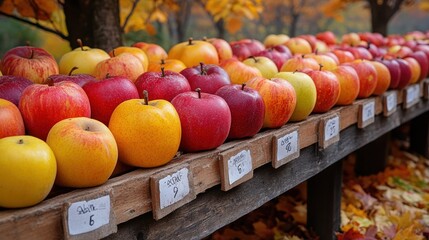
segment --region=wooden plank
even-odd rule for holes
[[[252,156],[254,155],[250,150],[249,146],[246,144],[239,147],[236,147],[220,153],[219,160],[221,183],[221,188],[223,191],[227,191],[249,180],[253,177],[253,160]]]
[[[341,222],[340,211],[341,211],[342,173],[342,161],[339,160],[318,174],[309,179],[307,185],[307,225],[308,229],[314,231],[319,236],[321,240],[332,240],[336,239],[335,233],[339,231]]]

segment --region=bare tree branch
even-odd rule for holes
[[[46,27],[38,23],[36,23],[26,19],[18,17],[18,16],[0,11],[0,15],[2,15],[16,20],[36,27],[43,30],[54,34],[68,41],[68,36],[67,36],[63,33],[59,31],[57,31],[51,28]]]
[[[121,31],[124,32],[125,28],[129,21],[129,20],[134,12],[136,7],[140,0],[134,0],[132,7],[128,15],[127,15],[123,24],[121,27]]]

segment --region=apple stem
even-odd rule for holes
[[[26,42],[26,46],[31,46],[29,41],[27,40]]]
[[[75,66],[69,71],[68,75],[71,76],[74,71],[78,69],[79,68]]]
[[[207,41],[208,39],[205,35],[202,39],[203,41]]]
[[[188,45],[193,45],[193,41],[192,43],[193,39],[191,36],[188,40]]]
[[[316,48],[314,52],[317,56],[318,54],[318,49]]]
[[[82,51],[86,51],[85,50],[83,47],[83,43],[81,39],[79,38],[76,40],[78,44]]]
[[[50,86],[54,86],[54,82],[52,78],[50,77],[48,77],[46,81],[49,87]]]
[[[115,54],[115,49],[113,49],[112,52],[113,57],[117,56]]]
[[[204,63],[202,62],[200,62],[200,67],[201,75],[206,75],[207,73],[204,68]]]
[[[258,62],[258,58],[257,60],[255,56],[250,56],[250,58],[252,58],[255,62],[256,64]]]
[[[319,64],[320,68],[319,66],[319,71],[321,71],[323,67],[323,65],[321,64]]]
[[[107,79],[111,77],[109,72],[107,73],[106,74],[105,78]]]
[[[17,143],[19,144],[23,144],[24,142],[24,140],[23,139],[19,139]]]
[[[200,88],[196,88],[195,90],[198,94],[198,98],[201,99],[201,89]]]
[[[30,53],[29,59],[32,59],[34,56],[34,50],[32,49],[31,48]]]
[[[161,77],[165,77],[165,74],[164,67],[161,67]]]
[[[88,126],[86,126],[84,130],[86,131],[90,131],[90,127]]]
[[[165,64],[165,60],[163,59],[161,59],[161,63],[159,64],[164,65]]]
[[[148,105],[149,100],[148,99],[148,91],[147,90],[143,90],[144,102],[145,105]]]
[[[244,89],[246,85],[246,83],[242,83],[242,87],[241,90],[245,90]]]

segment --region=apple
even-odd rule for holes
[[[26,88],[32,84],[34,83],[32,82],[26,78],[22,77],[15,76],[9,75],[5,75],[7,76],[0,76],[0,98],[2,98],[10,101],[16,105],[17,106],[18,106],[21,95],[25,88]]]
[[[181,61],[177,59],[161,59],[160,62],[156,63],[153,63],[149,65],[148,72],[157,72],[161,71],[161,68],[164,68],[164,70],[168,70],[179,73],[184,69],[186,68],[186,65]]]
[[[227,41],[223,39],[217,38],[209,38],[203,40],[206,41],[212,44],[215,48],[218,54],[219,58],[219,63],[233,57],[233,55],[231,47]]]
[[[200,40],[194,40],[191,38],[186,42],[182,42],[175,45],[169,50],[168,54],[168,58],[178,59],[182,61],[187,67],[191,67],[199,65],[202,62],[206,64],[219,64],[219,57],[216,48],[211,44],[207,42]]]
[[[389,69],[383,63],[376,61],[369,61],[369,63],[370,63],[374,66],[377,73],[377,84],[373,94],[376,95],[381,95],[389,88],[391,80],[391,75]]]
[[[55,182],[59,186],[79,188],[99,186],[107,181],[111,175],[115,167],[118,157],[118,148],[114,136],[105,124],[94,119],[83,117],[76,117],[62,120],[56,123],[49,132],[46,141],[54,153],[57,164],[57,174]]]
[[[422,44],[419,45],[418,45],[412,50],[415,51],[423,51],[426,55],[429,60],[429,44],[424,45]],[[3,73],[4,75],[4,72]]]
[[[400,70],[400,75],[399,82],[397,88],[400,89],[404,88],[405,87],[410,83],[412,75],[412,71],[411,67],[408,62],[403,59],[398,58],[398,59],[395,60],[398,62]]]
[[[294,111],[296,104],[297,100],[296,93],[292,85],[288,82],[281,78],[277,78],[267,79],[263,77],[255,77],[247,82],[247,86],[256,90],[257,90],[262,97],[264,101],[265,108],[265,112],[263,128],[278,128],[282,126],[288,122]]]
[[[95,77],[95,73],[94,71],[97,64],[102,61],[110,58],[107,52],[101,49],[95,48],[91,48],[87,46],[83,46],[82,40],[77,39],[79,46],[72,51],[65,53],[61,58],[59,62],[59,73],[65,75],[71,72],[71,68],[77,67],[78,69],[74,71],[76,75],[77,74],[87,74],[91,75]]]
[[[216,94],[224,99],[228,105],[231,113],[231,127],[228,136],[229,139],[239,139],[253,136],[262,129],[265,113],[265,108],[263,99],[257,91],[248,87],[243,83],[242,85],[236,84],[226,85],[217,90]]]
[[[6,137],[10,136],[23,135],[25,134],[25,129],[23,120],[20,112],[17,106],[13,103],[5,99],[0,98],[0,139]]]
[[[316,103],[313,109],[313,113],[323,113],[329,111],[336,103],[339,97],[340,93],[340,84],[338,79],[335,74],[329,71],[323,70],[321,66],[319,70],[309,70],[305,71],[312,79],[315,84],[317,92],[317,96]]]
[[[95,119],[102,122],[106,125],[108,125],[112,113],[117,106],[121,103],[127,100],[132,99],[139,99],[139,93],[135,85],[128,79],[123,77],[117,76],[108,77],[99,81],[87,83],[82,87],[88,97],[90,103],[91,111],[91,118]]]
[[[332,53],[336,55],[339,61],[339,65],[340,64],[348,62],[351,62],[355,60],[355,58],[353,54],[349,51],[339,49],[336,49],[332,50]]]
[[[344,48],[344,50],[349,51],[354,55],[355,59],[366,60],[371,60],[374,58],[371,53],[367,48],[357,46],[355,47],[350,47]]]
[[[306,54],[305,57],[308,58],[312,58],[316,60],[316,61],[319,65],[323,65],[323,68],[326,70],[331,70],[336,68],[338,64],[336,63],[335,59],[327,55],[320,54],[319,55],[317,51],[316,53]]]
[[[421,72],[418,80],[421,81],[425,79],[425,78],[429,76],[429,57],[428,59],[424,52],[420,51],[416,51],[408,55],[407,56],[407,57],[411,57],[415,59],[419,63],[421,70]]]
[[[356,60],[354,61],[349,63],[345,63],[345,65],[350,66],[354,68],[359,77],[360,87],[358,98],[365,98],[371,96],[374,92],[375,89],[377,85],[377,72],[375,68],[369,61],[363,60]]]
[[[274,78],[280,78],[285,80],[289,82],[293,87],[295,91],[296,95],[296,106],[290,118],[290,121],[298,121],[305,120],[312,112],[316,102],[317,96],[317,92],[316,87],[313,81],[310,76],[302,72],[294,71],[296,72],[280,72],[275,75],[274,74]]]
[[[157,65],[162,59],[167,59],[168,55],[166,51],[160,46],[156,44],[152,43],[142,42],[137,42],[132,45],[132,47],[136,47],[144,51],[148,59],[149,64],[147,70],[151,72],[152,66],[153,64]]]
[[[32,136],[11,136],[0,139],[0,207],[11,208],[18,208],[29,207],[37,204],[44,200],[48,195],[53,187],[56,175],[56,160],[54,154],[49,146],[44,141]]]
[[[335,34],[331,31],[324,31],[326,32],[321,32],[316,34],[315,37],[320,40],[324,42],[328,45],[335,45],[337,41]]]
[[[266,78],[270,78],[274,76],[278,71],[276,64],[273,61],[266,57],[262,56],[251,56],[243,61],[244,64],[257,68],[261,72],[262,76]]]
[[[357,33],[346,33],[348,34],[344,34],[341,39],[341,43],[347,44],[351,46],[357,46],[362,41]]]
[[[73,67],[69,73],[67,74],[69,75],[58,74],[52,75],[48,77],[50,78],[56,83],[64,81],[70,81],[75,83],[82,87],[87,83],[97,81],[96,78],[91,75],[87,74],[73,74],[74,71],[78,70],[78,67]]]
[[[232,84],[240,84],[245,83],[249,80],[253,78],[258,76],[262,76],[261,72],[257,68],[250,66],[249,66],[238,60],[233,58],[227,60],[222,62],[220,65],[228,74],[230,78]]]
[[[148,168],[161,166],[171,161],[178,151],[181,139],[181,121],[177,112],[171,103],[165,100],[158,100],[148,101],[147,90],[144,99],[131,99],[119,104],[112,114],[109,124],[109,128],[114,136],[118,146],[119,155],[118,159],[124,163],[132,166]]]
[[[280,70],[280,72],[288,72],[301,71],[305,69],[309,69],[316,70],[320,67],[316,60],[312,58],[307,57],[304,55],[295,55],[295,56],[287,60],[283,65]]]
[[[128,79],[133,82],[145,71],[140,59],[134,55],[130,53],[124,52],[113,57],[102,61],[97,64],[95,68],[95,77],[100,80],[105,78],[107,76],[121,76]]]
[[[57,83],[53,83],[52,80],[48,80],[48,84],[33,84],[27,87],[22,93],[19,105],[20,110],[28,133],[43,140],[45,140],[50,129],[57,122],[64,119],[74,117],[90,117],[91,112],[89,100],[84,90],[78,85],[72,82],[66,81]]]
[[[339,81],[340,87],[340,94],[337,101],[336,105],[348,105],[352,104],[357,97],[359,93],[360,89],[360,84],[359,77],[356,71],[350,66],[344,65],[340,65],[330,72],[334,73]]]
[[[0,76],[3,76],[2,72],[0,70]],[[1,64],[0,67],[1,69]]]
[[[148,69],[149,61],[148,57],[145,52],[141,49],[136,47],[120,46],[115,48],[109,52],[109,56],[111,57],[115,57],[117,55],[124,53],[129,53],[133,55],[139,59],[143,67],[145,73]]]
[[[210,64],[206,64],[200,63],[200,65],[193,67],[189,67],[185,69],[180,72],[188,81],[191,88],[192,89],[200,88],[202,92],[214,94],[221,86],[227,85],[231,83],[228,73],[221,67],[216,65]]]
[[[286,60],[292,57],[292,56],[289,49],[287,47],[280,45],[277,46],[268,48],[256,54],[255,56],[263,56],[268,58],[274,62],[276,66],[278,71],[279,71]],[[285,52],[278,51],[279,48],[283,48],[286,49]]]
[[[395,60],[397,59],[392,59],[380,58],[382,59],[377,59],[375,60],[383,64],[388,68],[390,75],[390,83],[389,88],[391,89],[395,89],[398,87],[401,75],[401,71],[399,65],[399,63]]]
[[[328,52],[330,51],[330,47],[324,42],[320,40],[316,40],[315,46],[314,48],[316,52],[316,49],[319,53],[323,53]]]
[[[238,41],[229,42],[232,50],[234,58],[235,56],[238,60],[242,61],[248,58],[248,57],[256,55],[259,52],[265,49],[265,47],[260,41],[253,39],[242,39]]]
[[[284,34],[268,34],[264,39],[263,43],[266,48],[278,45],[284,45],[290,38],[288,35]]]
[[[135,83],[139,94],[140,94],[140,98],[143,98],[143,90],[147,90],[149,95],[149,100],[159,99],[163,99],[170,102],[175,96],[183,92],[191,91],[191,87],[187,79],[182,74],[171,71],[165,70],[161,67],[161,72],[146,72],[139,76]]]
[[[303,34],[305,35],[300,35],[296,37],[304,39],[310,44],[312,51],[313,52],[317,50],[318,51],[320,50],[316,48],[317,40],[317,38],[313,35],[307,34]]]
[[[309,42],[306,40],[302,38],[295,37],[291,37],[285,44],[285,46],[287,46],[293,54],[307,54],[312,52],[312,48]]]
[[[406,56],[407,55],[411,54],[413,51],[412,49],[406,46],[402,46],[397,45],[390,47],[388,50],[388,54],[393,55],[391,56],[402,58]]]
[[[227,103],[223,98],[213,94],[201,92],[198,87],[195,92],[187,92],[177,95],[171,102],[179,114],[182,132],[182,137],[180,145],[180,149],[186,152],[196,152],[206,150],[215,149],[224,143],[228,136],[231,126],[231,113]]]
[[[411,69],[411,78],[409,84],[412,84],[418,82],[419,79],[421,74],[421,68],[419,63],[415,58],[409,57],[404,57],[403,60],[405,60],[409,65]]]
[[[35,83],[45,83],[47,77],[51,75],[59,73],[58,65],[56,61],[50,53],[45,50],[41,48],[34,47],[28,46],[21,46],[10,49],[6,52],[3,57],[0,65],[2,66],[2,73],[5,75],[11,75],[15,76],[24,77]]]

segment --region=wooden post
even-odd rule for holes
[[[308,186],[307,190],[308,194],[307,216],[308,222],[307,221],[308,228],[316,232],[321,240],[331,240],[336,239],[335,233],[339,231],[341,222],[340,212],[341,208],[342,165],[342,161],[340,160],[330,166],[323,171],[308,180]]]
[[[381,136],[372,142],[364,146],[356,151],[356,160],[355,171],[357,175],[361,175],[363,176],[368,175],[375,174],[381,171],[385,168],[389,152],[390,142],[390,133],[388,132]]]
[[[429,112],[427,112],[422,115],[412,120],[410,126],[410,130],[409,134],[410,140],[410,151],[413,152],[420,154],[427,158],[429,158]]]

